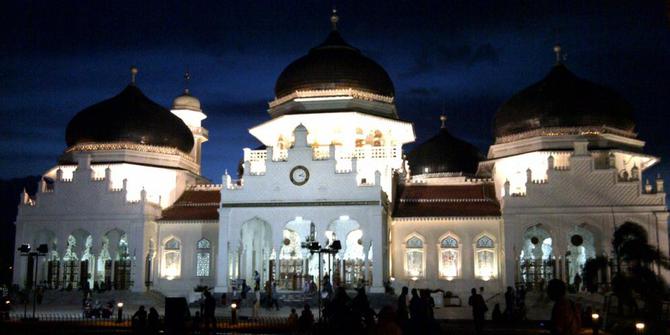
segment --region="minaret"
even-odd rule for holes
[[[200,172],[201,156],[201,150],[202,144],[208,140],[208,130],[202,126],[202,121],[207,117],[202,111],[199,99],[191,95],[189,90],[190,74],[187,69],[184,75],[184,93],[174,99],[171,112],[180,118],[189,128],[193,135],[194,141],[194,145],[190,155],[198,163],[198,172]]]

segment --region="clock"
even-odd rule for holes
[[[291,182],[295,185],[300,186],[304,185],[309,179],[309,172],[306,167],[302,166],[295,166],[290,172],[290,178]]]

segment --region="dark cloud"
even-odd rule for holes
[[[499,60],[499,51],[489,42],[473,46],[468,44],[454,45],[443,45],[437,44],[424,47],[415,57],[412,66],[401,77],[408,78],[415,76],[433,72],[447,71],[457,67],[463,67],[468,68],[476,64],[485,63],[497,65]]]

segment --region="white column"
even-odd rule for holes
[[[222,233],[222,228],[219,231],[219,240],[218,255],[216,264],[216,285],[214,291],[217,293],[223,293],[228,292],[229,282],[228,284],[228,279],[230,275],[229,271],[230,261],[230,242],[224,237],[221,235],[228,235]]]
[[[368,281],[368,285],[369,285],[373,284],[369,282],[370,276],[370,270],[369,272],[370,264],[370,260],[368,256],[370,248],[371,248],[371,243],[369,240],[365,240],[363,244],[364,246],[364,276],[366,281]],[[374,256],[374,250],[373,252],[373,258]]]

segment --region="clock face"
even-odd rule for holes
[[[291,170],[290,175],[290,179],[292,183],[298,186],[304,185],[309,179],[309,171],[303,166],[296,166]]]

